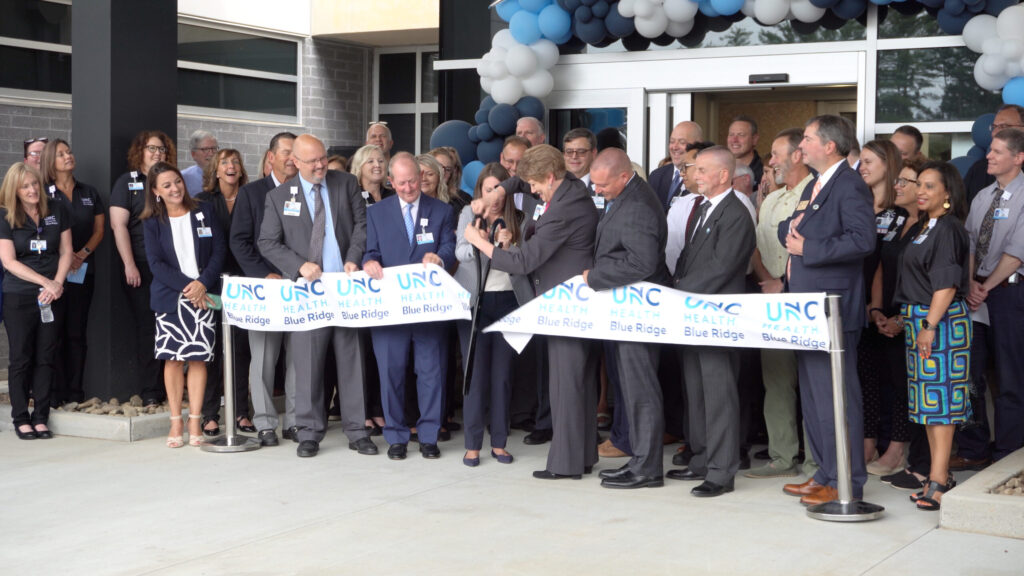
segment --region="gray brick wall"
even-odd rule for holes
[[[23,143],[26,139],[39,137],[60,138],[68,139],[71,131],[71,109],[64,107],[57,108],[51,107],[0,104],[0,164],[5,172],[10,165],[23,159]]]

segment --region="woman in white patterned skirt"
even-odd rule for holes
[[[189,445],[200,446],[202,439],[200,407],[204,396],[207,375],[206,362],[212,361],[215,338],[215,316],[206,293],[218,289],[227,251],[227,239],[210,204],[196,201],[189,196],[179,170],[161,161],[152,167],[147,177],[146,207],[142,214],[146,254],[154,279],[151,285],[151,307],[156,315],[155,358],[165,360],[164,381],[171,412],[171,424],[166,446],[176,448],[183,446],[182,400],[185,384],[184,363],[188,363],[187,381],[190,404],[189,427]]]

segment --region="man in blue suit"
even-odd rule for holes
[[[416,377],[420,417],[416,426],[423,458],[434,459],[441,457],[436,441],[442,420],[447,364],[447,326],[443,323],[419,323],[421,324],[375,327],[370,330],[380,373],[382,403],[386,424],[383,434],[389,444],[388,457],[394,460],[405,459],[411,431],[404,419],[405,376],[411,346]],[[367,244],[362,267],[370,277],[380,280],[383,276],[384,268],[418,263],[433,264],[449,269],[455,264],[454,213],[449,205],[420,193],[420,169],[413,156],[405,152],[394,155],[389,165],[390,181],[397,194],[369,207],[367,214]]]
[[[686,189],[684,183],[686,172],[686,155],[689,145],[703,140],[703,131],[700,125],[691,121],[685,121],[679,123],[673,128],[668,145],[669,158],[671,162],[652,171],[648,179],[650,186],[661,202],[665,211],[669,211],[673,198],[681,197],[689,193]]]
[[[805,162],[820,175],[806,186],[793,215],[779,224],[778,235],[790,255],[786,275],[789,292],[823,292],[840,295],[845,361],[845,403],[851,459],[853,497],[860,499],[867,476],[863,452],[860,448],[863,437],[862,397],[856,366],[856,351],[861,330],[865,322],[865,297],[862,276],[863,259],[873,252],[876,242],[872,194],[860,175],[849,166],[845,158],[856,141],[853,126],[840,116],[826,115],[813,118],[807,123],[800,148]],[[801,484],[787,484],[783,489],[788,494],[801,497],[801,503],[810,505],[837,500],[837,460],[830,361],[828,353],[820,351],[799,351],[797,355],[803,417],[813,457],[821,466],[813,477]]]

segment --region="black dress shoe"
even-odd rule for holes
[[[664,475],[670,479],[690,481],[705,480],[705,474],[699,474],[688,468],[680,470],[670,470]]]
[[[613,478],[606,478],[601,481],[601,486],[606,488],[619,489],[631,489],[647,487],[651,488],[656,487],[662,487],[664,483],[662,476],[651,476],[637,475],[628,470],[627,473]]]
[[[366,429],[370,436],[382,436],[382,428],[375,424],[374,425],[366,428]]]
[[[739,470],[749,470],[751,466],[751,462],[749,454],[745,453],[741,453],[739,466]]]
[[[574,475],[566,475],[558,474],[545,470],[533,471],[533,477],[539,479],[551,480],[564,479],[580,480],[582,476],[578,474]]]
[[[590,466],[585,466],[584,469],[584,474],[588,475],[592,473],[593,471],[593,467],[592,465]]]
[[[615,469],[605,470],[600,471],[599,477],[603,479],[619,478],[631,472],[630,471],[628,464],[627,464]]]
[[[443,426],[449,431],[459,431],[462,427],[460,423],[453,421],[449,421]]]
[[[19,426],[15,426],[15,430],[16,436],[20,439],[24,440],[28,440],[37,439],[37,435],[36,430],[32,429],[26,432],[21,431]]]
[[[349,449],[354,450],[363,455],[376,455],[380,453],[374,442],[367,437],[365,437],[349,443]]]
[[[526,436],[523,441],[528,445],[540,445],[551,441],[554,432],[550,429],[536,429]]]
[[[672,460],[672,464],[676,466],[688,466],[693,454],[688,446],[681,452],[677,452],[673,455]]]
[[[419,450],[424,458],[429,459],[436,459],[440,458],[441,454],[440,450],[436,444],[421,443]]]
[[[275,431],[271,429],[267,429],[259,431],[258,436],[261,446],[279,446],[279,441]]]
[[[392,460],[403,460],[406,458],[407,450],[407,444],[392,444],[389,448],[387,454],[388,458]]]
[[[319,443],[316,441],[310,440],[300,441],[297,451],[297,455],[300,457],[311,457],[316,456],[319,450]]]
[[[695,487],[691,490],[691,494],[696,497],[715,497],[733,491],[734,487],[732,481],[727,485],[720,485],[709,481],[705,481],[700,485]]]
[[[291,440],[294,442],[298,442],[298,426],[292,426],[282,430],[282,437],[287,440]]]
[[[451,440],[451,431],[444,429],[440,429],[438,433],[438,441],[445,442]]]

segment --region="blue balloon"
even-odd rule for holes
[[[482,99],[480,104],[479,109],[483,110],[488,111],[496,105],[496,103],[492,96],[488,95]]]
[[[967,156],[962,156],[955,158],[951,159],[950,162],[953,166],[957,168],[962,177],[965,175],[970,168],[976,161]]]
[[[498,104],[488,113],[488,123],[496,135],[504,137],[514,134],[516,129],[516,124],[520,115],[518,110],[513,106],[509,104]]]
[[[478,124],[482,123],[487,122],[487,119],[489,110],[481,107],[481,108],[477,110],[474,117],[474,121]]]
[[[978,146],[972,146],[967,153],[967,157],[968,157],[975,161],[980,160],[986,157],[986,150]]]
[[[992,136],[990,128],[995,119],[995,113],[987,113],[977,118],[972,126],[971,134],[974,144],[979,147],[987,150],[991,144]]]
[[[439,125],[433,132],[430,139],[430,148],[434,148],[444,146],[451,146],[456,149],[462,162],[466,162],[471,161],[476,158],[476,147],[470,140],[468,134],[471,125],[467,122],[460,120],[449,120]]]
[[[714,9],[709,0],[701,0],[699,3],[699,11],[710,18],[716,17],[721,15]]]
[[[490,140],[482,141],[477,145],[475,157],[486,164],[487,163],[499,161],[501,151],[503,147],[503,140],[495,138]]]
[[[944,0],[919,0],[917,2],[927,7],[935,9],[939,8],[944,5]]]
[[[591,8],[594,17],[604,19],[610,11],[609,3],[605,0],[598,0]]]
[[[475,189],[476,182],[485,165],[484,163],[477,160],[475,160],[465,165],[464,164],[461,184],[460,188],[469,194],[472,195]]]
[[[866,0],[840,0],[832,9],[836,16],[845,20],[850,20],[855,19],[865,12],[867,5]]]
[[[1024,106],[1024,77],[1016,77],[1010,79],[1005,85],[1002,90],[1003,100],[1005,104],[1011,104],[1020,106]]]
[[[873,3],[880,6],[887,5],[894,1],[900,1],[898,0],[869,0]]]
[[[506,22],[509,22],[514,14],[520,11],[521,8],[518,0],[505,0],[496,7],[497,15]]]
[[[629,36],[635,32],[635,27],[633,18],[627,18],[622,16],[617,9],[612,9],[605,18],[605,24],[608,34],[617,38],[623,38]]]
[[[577,20],[575,26],[575,34],[579,39],[588,44],[595,45],[603,41],[607,33],[604,22],[604,20],[594,18],[583,24]]]
[[[520,99],[515,105],[520,114],[520,117],[532,117],[544,122],[545,114],[545,107],[543,103],[540,99],[531,96],[527,96]]]
[[[710,0],[710,3],[715,10],[717,12],[721,15],[731,15],[737,13],[744,5],[744,0]]]
[[[544,37],[550,39],[563,38],[571,29],[572,19],[568,12],[564,11],[558,5],[551,5],[544,8],[538,15],[538,25]]]
[[[537,14],[528,11],[520,10],[511,18],[509,29],[514,39],[521,44],[528,45],[540,40],[542,36],[539,26]]]
[[[542,9],[551,4],[552,0],[519,0],[520,7],[524,10],[535,13],[539,13]]]
[[[494,138],[495,134],[492,128],[488,123],[484,122],[476,126],[478,139],[477,143],[490,140]]]
[[[481,140],[478,135],[478,126],[472,126],[468,132],[468,137],[470,141],[474,144],[478,144]]]
[[[580,0],[558,0],[557,2],[566,12],[572,13],[576,8],[582,4]]]
[[[984,11],[991,15],[997,16],[1005,9],[1018,3],[1018,0],[987,0]]]
[[[810,0],[810,3],[816,7],[821,8],[830,8],[838,3],[839,0]]]
[[[562,36],[557,38],[547,38],[557,45],[563,45],[569,42],[573,37],[573,32],[571,28]]]
[[[952,15],[960,15],[964,11],[965,7],[965,3],[961,0],[945,0],[943,9]]]
[[[962,34],[964,28],[967,22],[976,15],[965,10],[958,14],[952,14],[944,8],[938,11],[936,19],[940,29],[949,34],[956,35]]]
[[[580,0],[583,5],[588,6],[592,6],[598,1],[596,0]]]
[[[574,11],[574,17],[577,23],[585,24],[590,22],[593,18],[593,13],[590,7],[586,6],[581,6]]]

